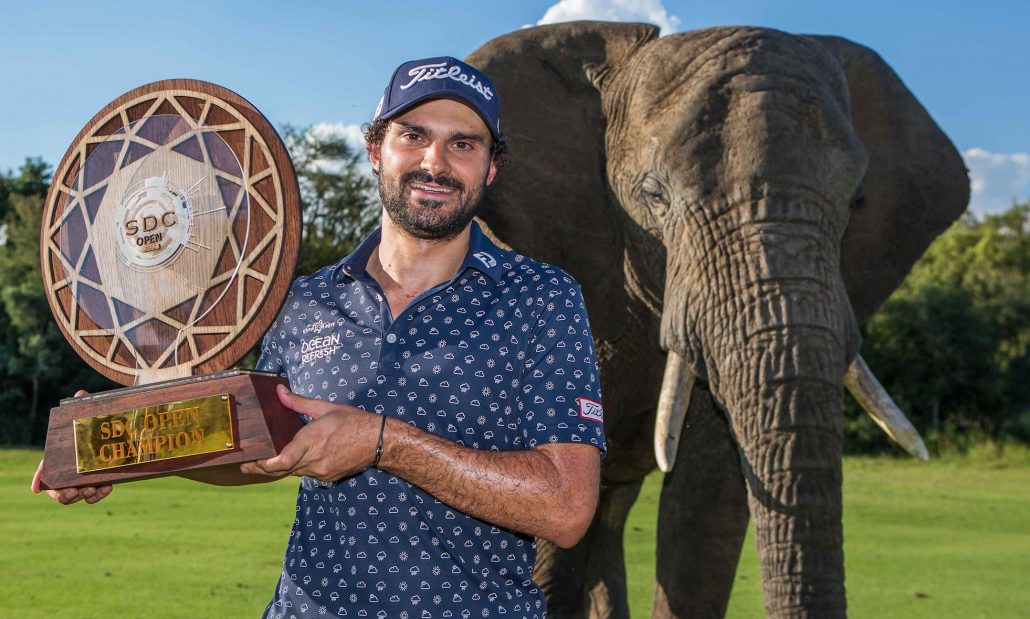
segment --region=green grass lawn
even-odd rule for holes
[[[844,466],[844,518],[846,585],[850,618],[933,618],[992,619],[1030,617],[1030,466],[1024,450],[1016,456],[998,460],[985,453],[976,458],[955,458],[925,462],[884,458],[846,458]],[[632,617],[649,616],[653,579],[654,530],[662,475],[651,474],[630,516],[625,536],[627,549]],[[752,528],[745,543],[726,617],[740,619],[763,616],[760,578]]]
[[[0,452],[0,487],[4,496],[0,520],[0,617],[26,619],[33,617],[90,618],[127,617],[258,617],[272,594],[281,565],[283,551],[294,515],[296,478],[252,486],[220,488],[173,477],[119,486],[100,504],[63,506],[27,490],[41,451],[5,450]]]
[[[0,617],[24,618],[41,617],[257,617],[272,593],[294,510],[295,480],[238,488],[218,488],[174,478],[148,481],[120,487],[100,504],[64,507],[27,491],[40,451],[0,449],[0,487],[4,495],[0,515]],[[956,460],[925,464],[901,460],[856,458],[845,460],[845,546],[849,608],[851,617],[1001,618],[1030,616],[1030,463]],[[651,475],[627,525],[626,542],[633,617],[648,617],[653,573],[655,506],[662,477]],[[761,617],[761,593],[753,541],[749,536],[740,565],[728,617]]]

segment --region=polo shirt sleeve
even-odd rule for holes
[[[534,297],[526,302],[532,304],[530,332],[525,354],[522,382],[518,391],[519,420],[524,444],[529,448],[548,443],[585,443],[593,445],[604,455],[606,451],[598,367],[586,310],[580,286],[572,277],[556,267],[541,264],[540,277]]]
[[[260,356],[255,366],[255,370],[273,373],[283,376],[287,376],[285,360],[285,349],[284,345],[285,333],[282,321],[286,308],[285,304],[280,314],[264,336],[260,348]]]

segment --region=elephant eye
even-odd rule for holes
[[[652,176],[648,175],[643,180],[640,185],[640,198],[649,206],[657,210],[656,215],[664,214],[665,209],[669,207],[669,201],[668,196],[662,183]]]

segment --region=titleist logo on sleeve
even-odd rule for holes
[[[399,89],[406,90],[417,82],[435,79],[451,79],[462,83],[472,88],[489,100],[493,98],[494,94],[490,88],[477,81],[476,77],[462,72],[460,66],[450,66],[445,62],[418,66],[408,70],[408,76],[413,77],[408,83],[401,85]]]
[[[589,398],[584,397],[580,397],[575,399],[579,406],[579,417],[593,421],[603,423],[603,409],[600,403]]]

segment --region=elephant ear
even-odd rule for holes
[[[863,183],[864,197],[856,200],[850,224],[843,239],[841,260],[844,280],[858,321],[863,324],[898,286],[935,237],[945,230],[966,208],[969,196],[969,181],[963,160],[952,143],[885,61],[872,50],[841,37],[812,37],[837,57],[848,82],[854,127],[868,154],[868,171]]]
[[[489,41],[465,59],[492,79],[501,97],[501,129],[508,142],[513,165],[499,173],[488,192],[480,216],[494,236],[524,255],[563,267],[581,283],[595,337],[606,340],[618,339],[627,320],[623,268],[624,256],[619,214],[606,177],[605,124],[599,88],[607,74],[643,44],[657,36],[657,28],[644,24],[574,22],[519,30]]]

